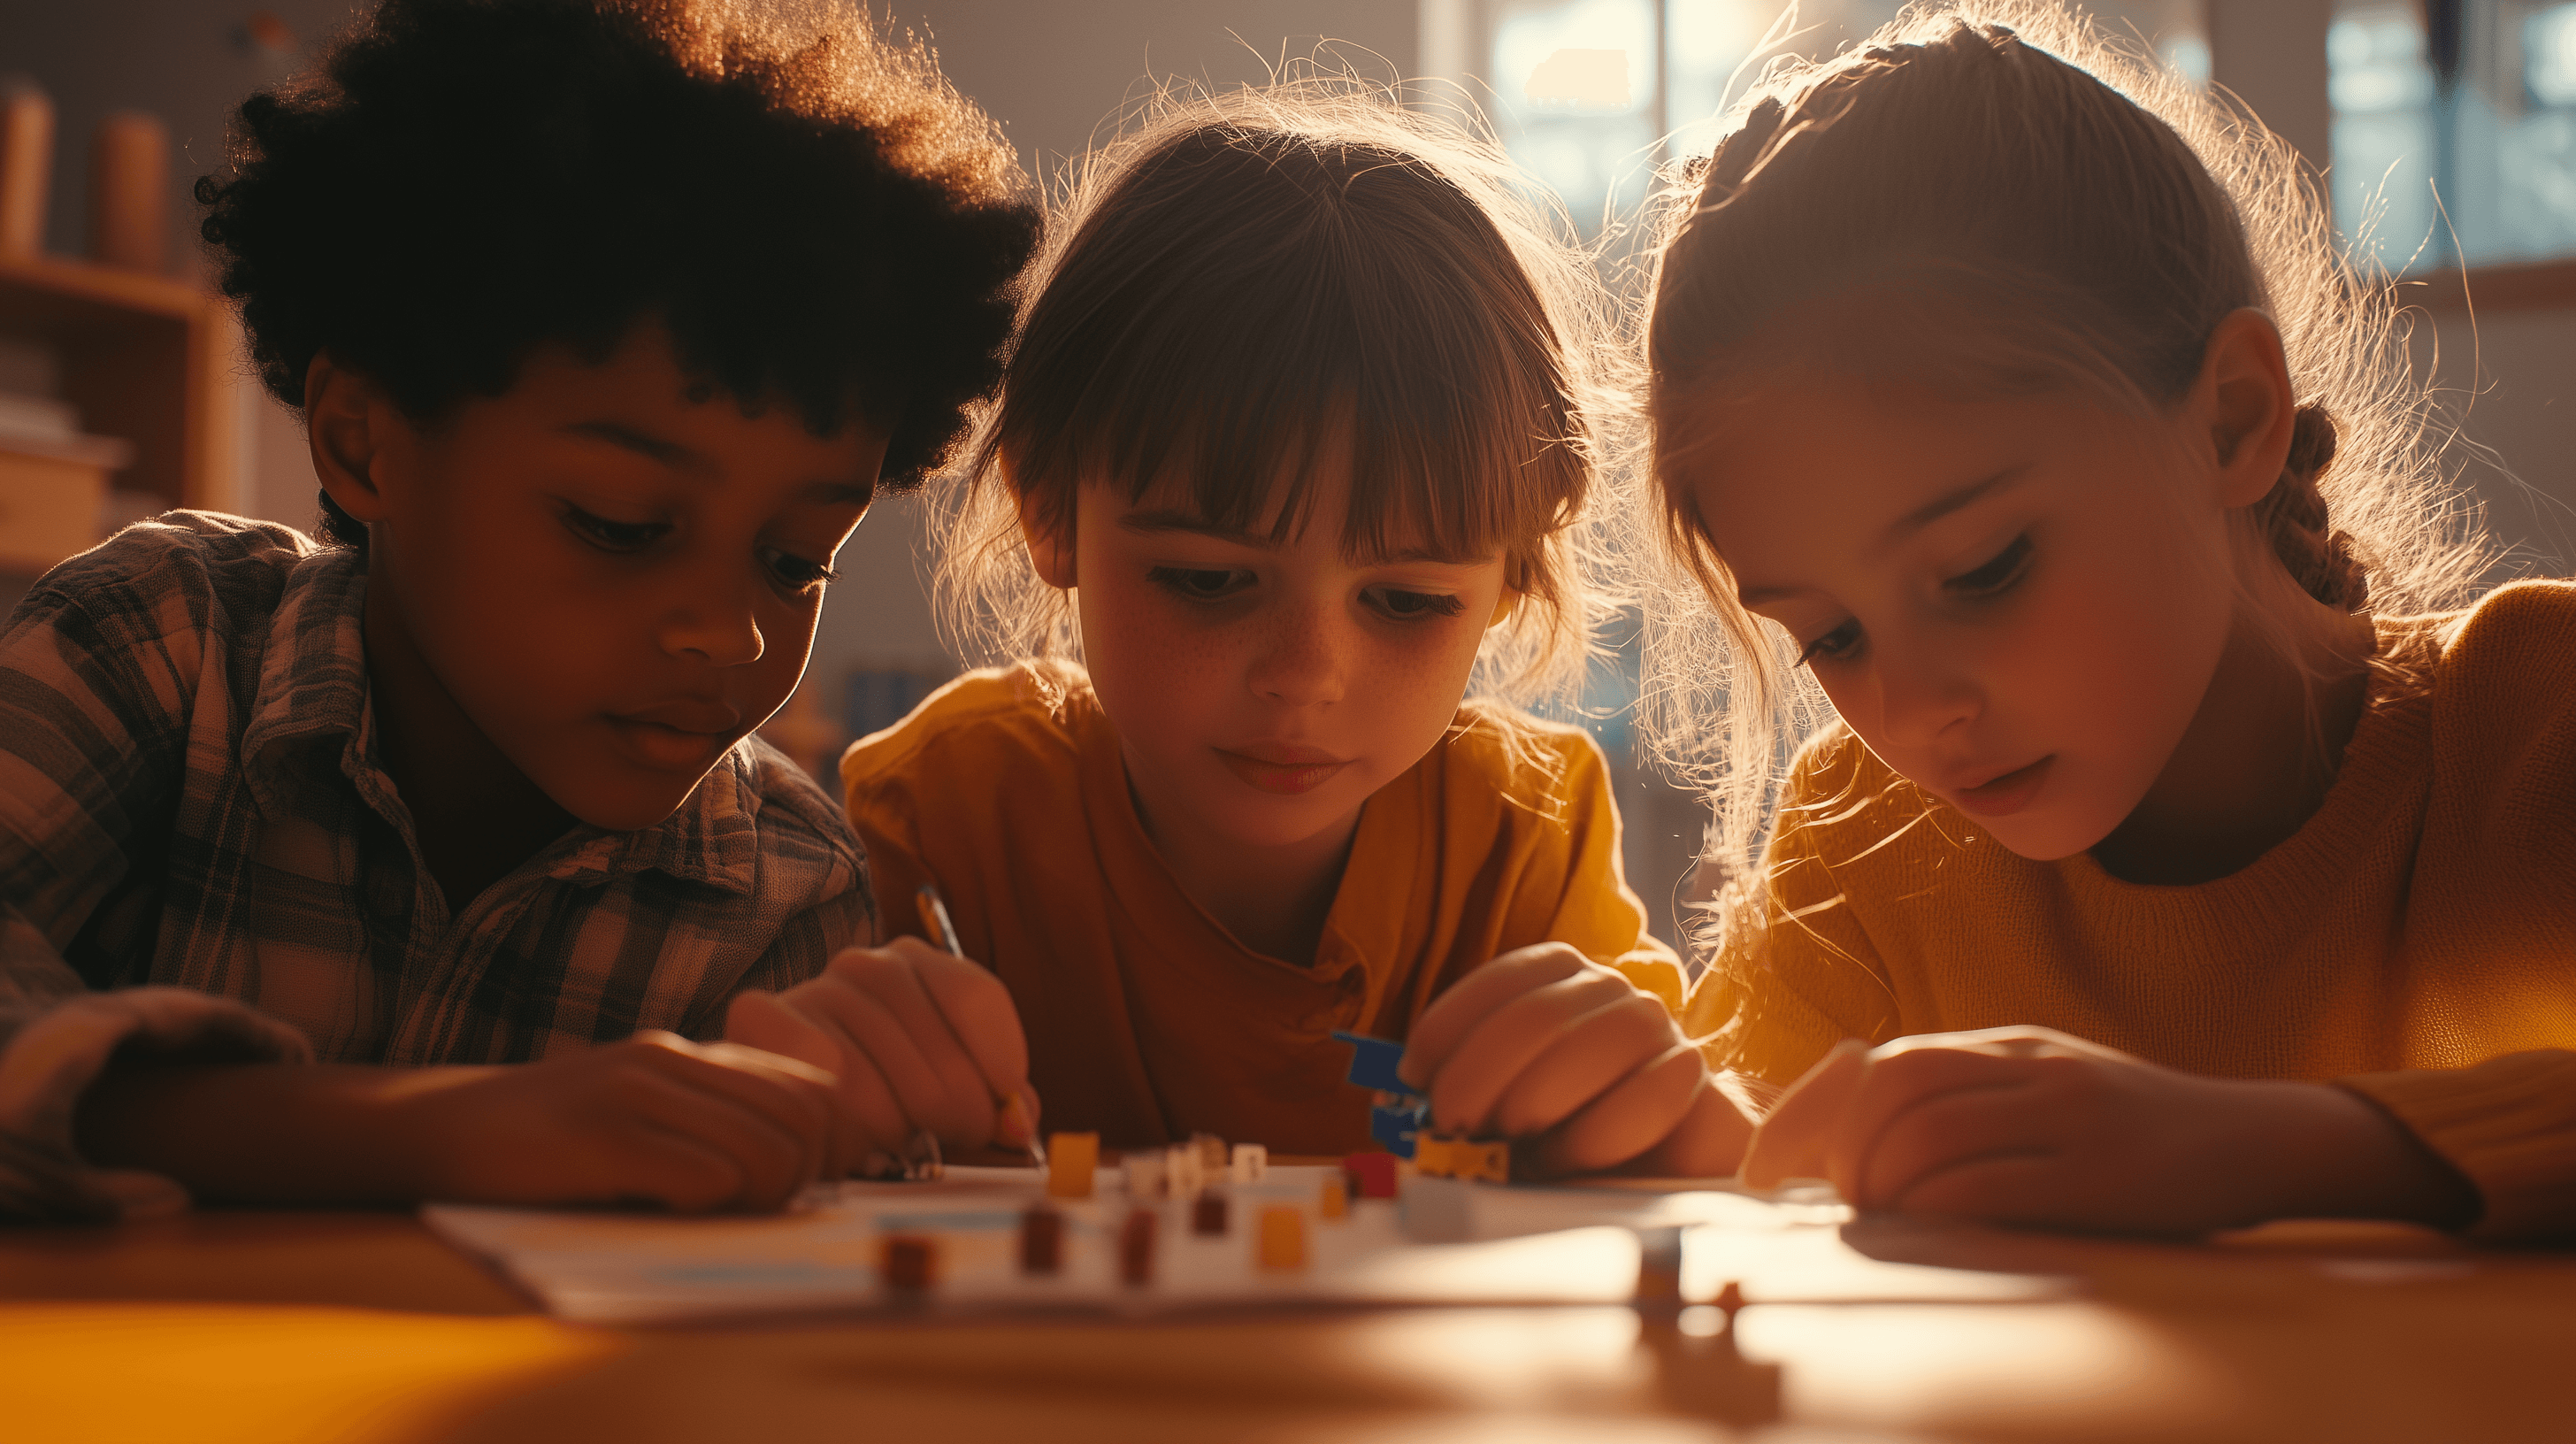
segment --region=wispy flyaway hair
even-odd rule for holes
[[[1486,642],[1484,686],[1526,700],[1570,690],[1585,656],[1596,592],[1584,514],[1597,489],[1596,372],[1608,359],[1609,305],[1561,218],[1539,209],[1489,136],[1402,107],[1393,93],[1336,75],[1288,81],[1219,97],[1167,91],[1147,102],[1133,127],[1079,165],[1056,212],[998,402],[980,438],[958,512],[943,525],[938,584],[950,633],[985,658],[1079,654],[1069,605],[1032,573],[1017,528],[1022,507],[1047,526],[1071,526],[1080,488],[1105,484],[1134,503],[1150,493],[1218,525],[1288,537],[1308,522],[1317,465],[1348,460],[1352,487],[1340,544],[1355,561],[1423,551],[1449,560],[1501,556],[1523,604]]]
[[[2279,483],[2243,520],[2245,556],[2273,559],[2315,598],[2349,610],[2420,611],[2459,603],[2489,561],[2428,424],[2429,397],[2410,369],[2399,310],[2380,278],[2356,274],[2297,155],[2225,94],[2202,90],[2054,2],[1969,0],[1913,7],[1864,45],[1820,64],[1782,64],[1753,86],[1712,156],[1691,163],[1668,198],[1648,339],[1655,498],[1645,523],[1669,566],[1648,616],[1645,722],[1661,749],[1709,790],[1718,809],[1707,856],[1719,875],[1743,880],[1791,745],[1829,710],[1781,629],[1748,613],[1694,500],[1695,459],[1725,445],[1707,402],[1781,367],[1814,364],[1992,394],[2061,391],[2137,415],[2163,411],[2193,384],[2213,330],[2233,310],[2258,307],[2278,325],[2300,402],[2295,441]]]

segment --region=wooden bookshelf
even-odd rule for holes
[[[2403,277],[2400,294],[2407,302],[2437,312],[2466,312],[2473,301],[2477,310],[2499,312],[2576,308],[2576,259],[2478,268],[2463,274],[2455,269]]]
[[[79,410],[84,432],[123,439],[134,447],[134,462],[111,479],[116,489],[151,494],[166,507],[235,509],[239,493],[240,414],[235,394],[236,329],[229,307],[217,297],[168,277],[48,256],[0,256],[0,336],[36,341],[54,351],[60,363],[60,398]],[[29,562],[19,557],[9,568],[23,571]]]

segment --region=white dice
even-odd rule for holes
[[[1232,1146],[1228,1174],[1230,1181],[1236,1184],[1247,1184],[1259,1182],[1267,1175],[1267,1146],[1255,1143],[1239,1143]]]

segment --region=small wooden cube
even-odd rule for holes
[[[1320,1217],[1330,1220],[1344,1218],[1348,1212],[1348,1194],[1344,1178],[1338,1174],[1326,1176],[1320,1186],[1317,1210]]]
[[[880,1245],[880,1277],[889,1289],[915,1293],[928,1290],[935,1281],[938,1250],[937,1240],[926,1235],[910,1234],[889,1234],[882,1239]]]
[[[1352,1183],[1351,1192],[1355,1197],[1391,1199],[1397,1196],[1398,1162],[1394,1155],[1379,1150],[1348,1155],[1343,1161],[1343,1171]]]
[[[1307,1239],[1304,1211],[1292,1206],[1272,1206],[1262,1210],[1259,1223],[1257,1260],[1261,1269],[1276,1271],[1302,1270],[1307,1265]]]
[[[1020,1266],[1023,1273],[1053,1275],[1061,1271],[1064,1228],[1063,1215],[1041,1204],[1023,1212],[1020,1228]]]
[[[1193,1144],[1172,1145],[1165,1153],[1165,1168],[1168,1188],[1172,1198],[1185,1200],[1195,1198],[1203,1190],[1205,1179],[1199,1150]]]
[[[1215,1135],[1202,1132],[1193,1134],[1189,1141],[1198,1154],[1203,1173],[1210,1178],[1223,1172],[1228,1162],[1228,1149],[1225,1140]]]
[[[1122,1281],[1132,1287],[1142,1287],[1153,1282],[1157,1215],[1154,1209],[1139,1207],[1130,1210],[1121,1228],[1118,1244],[1119,1268]]]
[[[1267,1176],[1267,1153],[1265,1144],[1240,1143],[1233,1146],[1228,1164],[1228,1174],[1230,1181],[1236,1184],[1258,1183]]]
[[[1047,1192],[1052,1196],[1066,1198],[1087,1198],[1092,1196],[1099,1153],[1098,1133],[1078,1133],[1060,1132],[1051,1135],[1047,1151],[1048,1171]]]
[[[1141,1151],[1128,1153],[1123,1160],[1124,1181],[1130,1199],[1137,1202],[1155,1201],[1164,1197],[1170,1182],[1167,1156],[1161,1151]]]
[[[1209,1192],[1202,1195],[1193,1206],[1192,1215],[1193,1233],[1202,1236],[1221,1236],[1227,1232],[1229,1220],[1229,1205],[1227,1197],[1223,1193]]]

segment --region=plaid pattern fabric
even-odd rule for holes
[[[858,845],[841,811],[801,769],[755,738],[736,746],[660,826],[622,834],[579,826],[453,914],[422,865],[407,810],[378,764],[361,634],[363,559],[277,526],[203,513],[171,513],[56,569],[22,602],[0,636],[0,1133],[10,1131],[9,1080],[35,1024],[63,1000],[89,992],[166,985],[233,1000],[300,1031],[322,1061],[410,1064],[517,1061],[657,1027],[704,1039],[720,1034],[726,1000],[745,988],[777,989],[816,974],[839,946],[873,936],[873,906]]]

